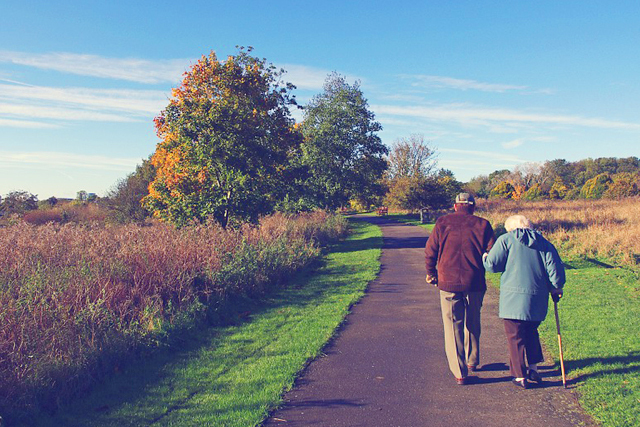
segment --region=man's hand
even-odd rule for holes
[[[550,292],[552,300],[557,303],[562,298],[563,294],[563,293],[562,289],[555,289]]]
[[[426,283],[436,286],[437,286],[437,278],[434,276],[430,276],[432,275],[427,274],[426,279]]]
[[[486,252],[485,253],[484,252],[482,256],[482,260],[484,263],[487,257],[488,257],[488,253]]]

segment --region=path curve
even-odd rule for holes
[[[423,251],[428,234],[424,228],[395,222],[389,217],[365,218],[382,228],[384,240],[379,277],[371,283],[364,297],[354,307],[335,337],[324,350],[324,355],[311,363],[298,380],[294,388],[284,396],[284,406],[265,421],[264,426],[380,427],[459,426],[474,426],[509,427],[521,425],[540,427],[588,426],[593,424],[578,406],[573,392],[562,388],[558,373],[542,363],[541,374],[547,380],[541,388],[521,390],[511,384],[508,366],[508,358],[502,322],[498,317],[497,291],[489,288],[482,312],[481,366],[476,383],[459,387],[448,369],[444,351],[442,324],[437,290],[426,285]]]

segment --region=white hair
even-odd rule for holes
[[[531,229],[532,225],[530,221],[523,215],[512,215],[505,220],[505,228],[507,232],[509,232],[518,228]]]

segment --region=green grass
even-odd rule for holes
[[[603,426],[640,426],[640,340],[639,321],[640,317],[638,273],[620,268],[607,268],[607,265],[594,260],[572,260],[567,262],[567,283],[565,289],[565,297],[558,303],[565,364],[569,386],[576,385],[581,406]],[[540,328],[541,337],[547,349],[554,357],[559,367],[559,353],[553,306],[551,302],[548,317]],[[499,284],[499,274],[489,276],[492,283]]]
[[[244,302],[242,309],[236,312],[235,324],[204,330],[193,336],[184,338],[182,343],[130,368],[125,372],[117,374],[88,397],[53,417],[45,417],[34,424],[41,426],[118,426],[250,426],[259,424],[280,402],[283,392],[291,388],[296,377],[309,361],[316,357],[341,323],[351,307],[362,295],[367,285],[378,273],[382,239],[379,228],[363,222],[352,222],[353,234],[345,241],[332,247],[317,270],[300,274],[293,279],[289,287],[281,289],[259,302]]]
[[[430,231],[432,231],[435,225],[435,222],[431,223],[423,224],[420,222],[420,218],[419,214],[408,214],[390,213],[389,216],[394,219],[400,222],[414,225],[419,226],[425,228]]]

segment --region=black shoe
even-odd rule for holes
[[[528,376],[528,380],[534,382],[538,383],[538,384],[543,382],[543,380],[539,373],[538,372],[533,370],[529,370]]]
[[[511,381],[512,383],[518,387],[525,389],[527,389],[529,388],[529,384],[526,378],[520,380],[516,380],[514,377]]]

